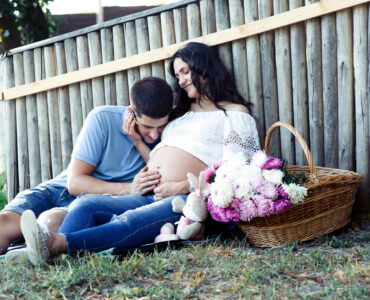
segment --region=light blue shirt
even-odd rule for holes
[[[134,177],[145,165],[145,163],[129,137],[122,130],[123,119],[126,113],[126,107],[118,106],[102,106],[94,109],[88,114],[77,140],[71,157],[85,162],[95,167],[92,176],[105,181],[116,182],[132,182]],[[68,169],[51,181],[55,184],[66,185]],[[160,139],[156,143],[148,145],[151,149],[158,143]]]

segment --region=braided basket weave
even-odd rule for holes
[[[331,232],[344,226],[350,222],[350,216],[355,198],[355,194],[362,179],[361,175],[355,172],[331,168],[317,167],[313,164],[312,156],[305,141],[292,125],[288,123],[279,121],[273,124],[268,130],[265,141],[265,152],[269,156],[269,146],[271,135],[274,129],[280,126],[287,128],[298,140],[303,149],[309,166],[290,165],[286,167],[289,173],[304,172],[306,177],[311,179],[303,185],[308,189],[307,195],[303,202],[293,206],[286,213],[265,217],[257,217],[248,222],[239,222],[238,225],[248,238],[252,245],[258,247],[273,247],[285,242],[306,241]]]

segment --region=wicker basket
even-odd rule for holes
[[[280,126],[287,128],[299,141],[307,158],[308,166],[301,166],[295,165],[287,166],[287,171],[291,173],[303,171],[310,180],[303,185],[308,188],[308,193],[304,201],[291,207],[288,211],[282,214],[265,217],[257,217],[248,222],[239,222],[238,225],[248,238],[252,245],[258,247],[273,247],[285,242],[302,241],[306,241],[321,235],[329,233],[344,226],[350,222],[350,216],[357,189],[362,179],[361,175],[355,172],[337,169],[320,167],[315,167],[311,154],[305,141],[292,125],[288,123],[279,121],[273,124],[268,131],[265,140],[265,150],[267,155],[269,155],[269,146],[271,135],[274,129]]]

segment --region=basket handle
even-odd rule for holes
[[[309,149],[306,142],[296,129],[290,124],[286,122],[280,121],[276,121],[278,122],[273,123],[269,129],[266,136],[265,141],[265,149],[266,155],[270,155],[269,147],[271,136],[274,129],[280,126],[284,127],[290,131],[298,140],[305,154],[308,164],[310,171],[310,176],[312,181],[316,181],[317,179],[317,175],[315,167],[310,150]]]

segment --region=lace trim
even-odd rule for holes
[[[250,150],[254,152],[255,152],[261,149],[258,147],[258,143],[255,138],[254,138],[250,136],[246,137],[244,141],[243,140],[236,131],[232,130],[224,141],[224,145],[226,146],[235,144],[241,148],[245,150]]]

